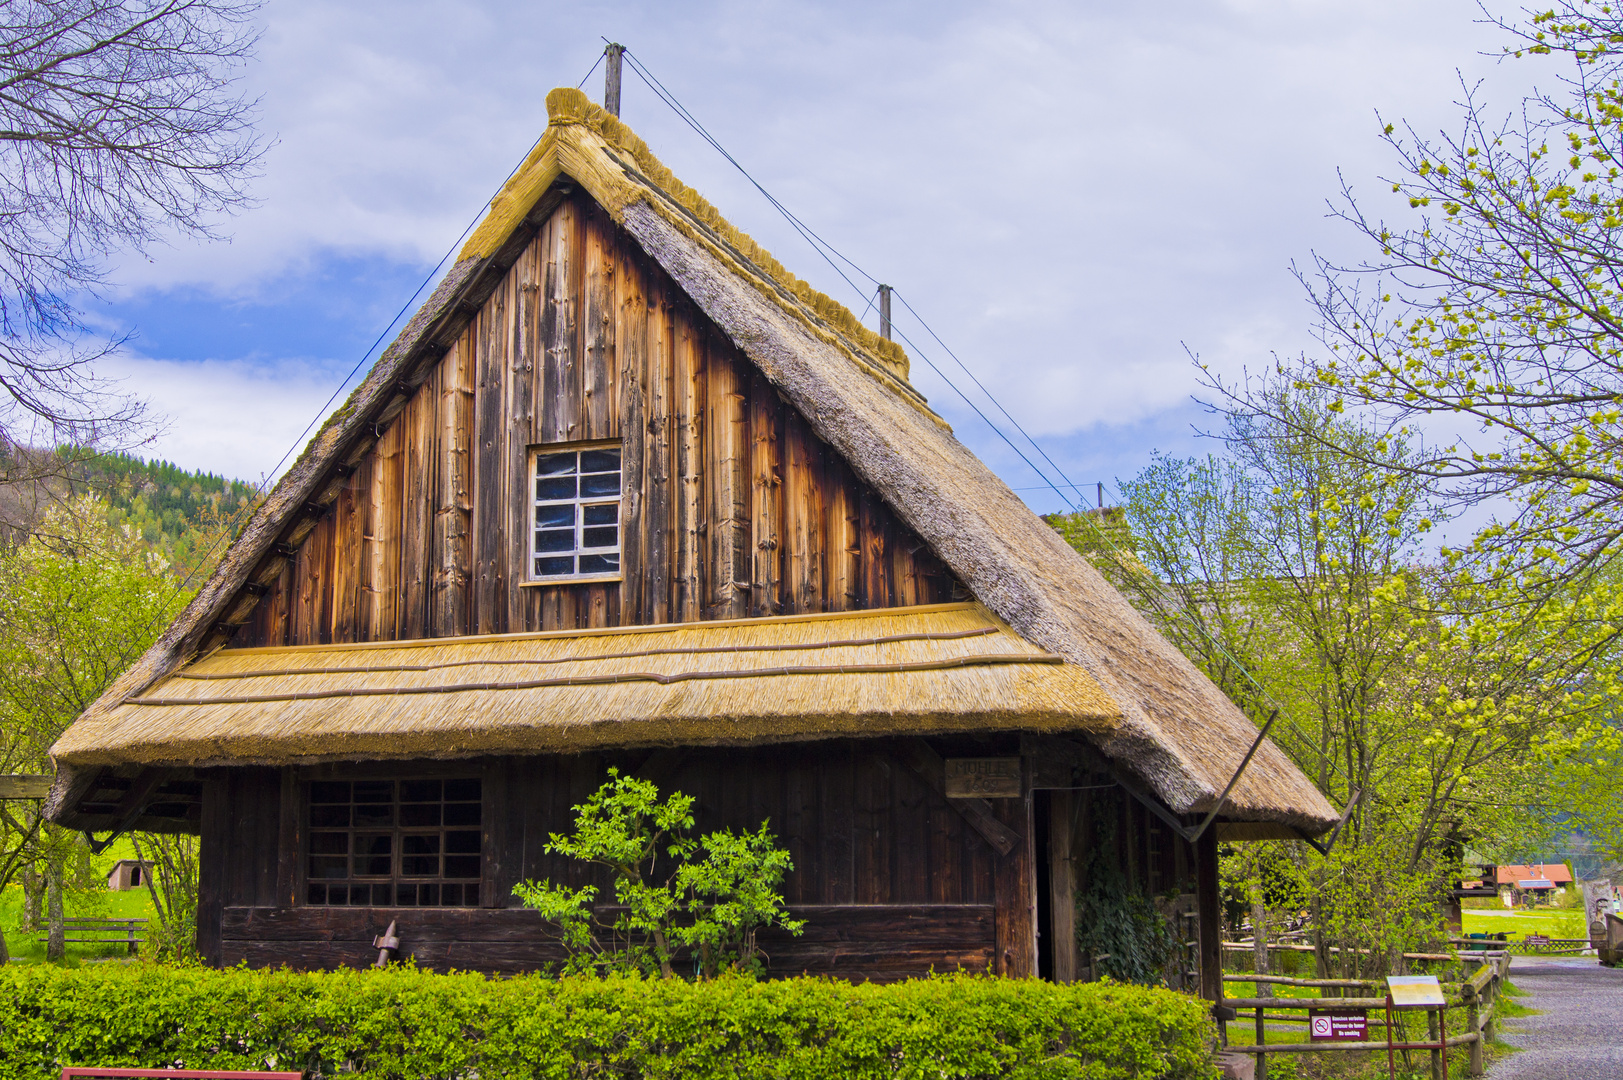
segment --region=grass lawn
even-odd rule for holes
[[[98,886],[83,892],[68,891],[64,899],[65,914],[70,917],[141,918],[153,919],[151,901],[146,888],[119,893]],[[13,962],[43,962],[45,950],[42,931],[23,932],[19,929],[22,920],[23,892],[20,883],[15,883],[0,891],[0,931],[4,932],[7,949]],[[127,956],[126,945],[88,945],[68,944],[66,948],[67,963],[72,965],[85,959]],[[127,838],[122,838],[92,861],[99,881],[103,881],[117,859],[135,857]]]
[[[1465,933],[1507,933],[1514,939],[1521,939],[1532,932],[1554,938],[1579,938],[1587,936],[1582,911],[1574,909],[1538,909],[1533,911],[1464,910],[1463,915],[1463,928]]]

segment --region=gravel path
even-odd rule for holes
[[[1488,1080],[1618,1080],[1623,1077],[1623,968],[1603,968],[1593,958],[1537,960],[1519,957],[1514,959],[1510,979],[1525,993],[1518,1002],[1541,1011],[1541,1015],[1507,1019],[1501,1023],[1501,1038],[1523,1052],[1505,1055],[1488,1071]]]

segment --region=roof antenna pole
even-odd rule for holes
[[[607,61],[605,75],[605,89],[604,104],[607,111],[618,117],[621,111],[622,55],[626,49],[622,44],[610,42],[606,47],[605,54]]]
[[[886,341],[892,340],[891,315],[891,305],[892,287],[881,283],[878,287],[879,301],[880,335]]]

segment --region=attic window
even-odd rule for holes
[[[561,450],[540,449],[533,453],[533,528],[531,532],[531,581],[615,578],[620,574],[621,533],[619,520],[622,452],[618,445],[598,446]]]

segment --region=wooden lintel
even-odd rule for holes
[[[0,774],[0,800],[29,800],[45,798],[55,778],[50,775],[16,774]]]
[[[987,800],[976,798],[952,798],[946,802],[1002,856],[1007,856],[1020,840],[1020,836],[999,820]],[[897,758],[916,774],[938,795],[946,798],[945,769],[943,759],[922,739],[909,739],[898,745]]]

